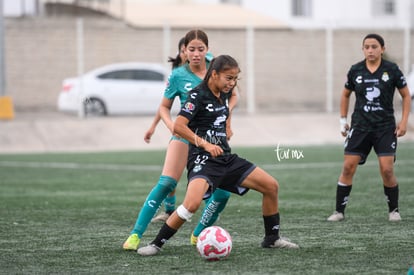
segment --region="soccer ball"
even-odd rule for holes
[[[202,258],[211,261],[215,261],[223,259],[229,256],[232,249],[232,239],[229,233],[224,229],[218,226],[211,226],[206,228],[202,231],[198,237],[197,244],[197,249]]]

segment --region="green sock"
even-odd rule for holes
[[[135,224],[131,234],[138,234],[139,238],[141,238],[151,220],[154,216],[157,210],[162,202],[167,196],[170,192],[174,190],[177,184],[176,180],[168,176],[160,176],[159,180],[157,184],[151,191],[147,197],[139,213]]]
[[[167,197],[164,201],[165,212],[169,214],[173,213],[175,209],[176,200],[176,196],[175,194],[171,196],[167,196]]]
[[[220,189],[216,189],[212,195],[207,202],[200,219],[196,227],[193,232],[194,236],[198,236],[204,228],[213,225],[216,220],[218,219],[219,215],[224,209],[229,198],[231,193],[227,191]]]

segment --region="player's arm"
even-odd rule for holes
[[[231,126],[231,122],[232,112],[236,105],[237,105],[238,99],[238,91],[237,86],[236,86],[233,91],[231,96],[229,100],[229,116],[226,121],[226,131],[227,139],[230,140],[230,139],[233,135],[233,132]]]
[[[344,88],[341,95],[340,104],[340,130],[342,135],[345,136],[346,136],[348,131],[350,128],[348,123],[347,122],[347,116],[349,108],[349,105],[351,93],[352,91],[346,88]]]
[[[159,113],[159,110],[157,110],[156,115],[155,115],[152,123],[150,127],[146,132],[144,136],[144,140],[146,143],[150,143],[151,138],[155,131],[156,127],[161,119],[161,117]]]
[[[161,118],[169,130],[173,133],[174,123],[171,117],[171,110],[173,103],[173,99],[169,99],[165,97],[163,97],[163,98],[160,105],[159,110],[158,112]]]
[[[192,144],[198,147],[202,148],[206,151],[210,153],[212,157],[215,157],[220,155],[224,152],[220,146],[212,144],[205,140],[200,137],[195,133],[188,127],[189,120],[185,117],[181,115],[179,115],[175,121],[174,126],[174,134],[179,136],[187,140]]]
[[[398,90],[402,98],[402,116],[401,120],[397,125],[395,132],[398,138],[399,137],[405,135],[407,130],[407,126],[411,105],[411,96],[407,85],[402,88]]]

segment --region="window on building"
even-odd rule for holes
[[[395,15],[396,11],[396,0],[372,0],[373,12],[374,16],[394,15]]]
[[[292,0],[292,15],[295,16],[307,17],[311,17],[312,13],[312,0]]]

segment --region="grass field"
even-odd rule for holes
[[[189,245],[189,237],[201,211],[174,236],[159,255],[152,257],[141,257],[133,252],[124,252],[120,247],[131,229],[139,209],[147,194],[158,179],[164,155],[162,151],[55,154],[26,154],[0,155],[0,269],[2,274],[406,274],[409,265],[414,263],[414,147],[413,143],[401,143],[398,150],[398,158],[395,169],[400,185],[400,206],[403,222],[390,224],[387,219],[387,209],[375,155],[371,154],[368,162],[357,171],[345,222],[329,223],[325,219],[334,210],[336,182],[341,169],[342,146],[313,147],[283,147],[279,152],[283,158],[278,159],[274,148],[234,148],[234,152],[253,161],[276,177],[280,183],[281,234],[300,245],[300,250],[276,250],[259,248],[264,232],[261,214],[261,196],[252,190],[243,197],[233,195],[217,224],[227,229],[233,238],[233,251],[228,259],[218,262],[205,262],[197,254],[195,248]],[[160,224],[150,224],[141,244],[151,241],[160,228]],[[178,203],[183,199],[186,183],[182,178],[178,188]]]

